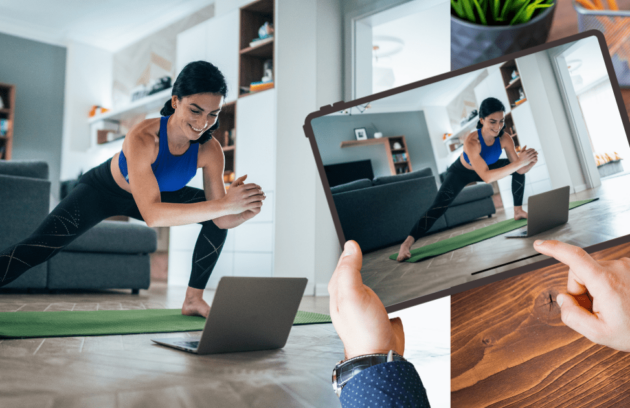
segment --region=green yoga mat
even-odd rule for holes
[[[6,312],[0,313],[0,338],[50,337],[65,336],[79,336],[154,333],[194,331],[203,330],[205,319],[197,316],[183,316],[180,309],[149,309],[147,310],[119,310],[85,311],[35,312]],[[323,314],[298,311],[293,325],[300,325],[322,323],[331,323],[330,316]]]
[[[413,263],[417,262],[426,258],[436,256],[497,236],[528,225],[526,219],[516,220],[510,219],[470,232],[418,248],[411,250],[411,258],[405,261]],[[573,209],[596,200],[599,198],[570,202],[569,209]],[[397,259],[398,253],[389,256],[393,260]]]

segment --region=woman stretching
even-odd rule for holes
[[[187,65],[178,76],[173,86],[172,95],[161,111],[161,118],[143,120],[129,132],[123,144],[122,151],[82,176],[78,185],[57,206],[30,237],[0,252],[0,287],[9,283],[31,268],[51,258],[79,236],[106,218],[116,215],[123,215],[143,220],[151,227],[180,225],[199,223],[202,227],[194,249],[191,274],[181,314],[207,316],[210,308],[201,296],[220,254],[227,235],[226,229],[233,228],[250,219],[260,212],[265,195],[257,184],[243,184],[246,176],[236,179],[226,194],[223,178],[224,156],[219,142],[212,138],[212,132],[219,126],[217,120],[227,89],[224,76],[214,65],[204,61],[196,61]],[[195,175],[198,168],[202,168],[204,190],[185,186]]]
[[[520,155],[516,151],[511,135],[504,133],[504,106],[497,98],[487,98],[481,104],[479,111],[479,120],[476,131],[471,132],[464,141],[464,151],[460,156],[448,169],[444,180],[430,209],[416,222],[407,238],[402,244],[397,259],[399,263],[411,257],[410,248],[415,241],[426,234],[436,221],[445,213],[449,206],[466,185],[472,182],[482,181],[490,183],[512,175],[512,192],[514,203],[514,219],[527,218],[527,214],[522,208],[525,183],[525,175],[537,162],[537,152],[533,149],[527,149],[525,145]],[[504,148],[508,159],[499,159]]]

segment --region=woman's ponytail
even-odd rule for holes
[[[165,104],[163,108],[162,108],[160,112],[161,116],[168,116],[172,115],[175,111],[172,106],[172,99],[169,99]]]

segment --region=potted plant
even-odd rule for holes
[[[555,9],[555,0],[451,0],[451,69],[453,70],[545,43],[548,37]]]

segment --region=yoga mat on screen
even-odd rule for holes
[[[156,333],[194,331],[204,330],[205,319],[197,316],[183,316],[180,309],[149,309],[147,310],[119,310],[85,311],[35,312],[6,312],[0,313],[0,338],[48,337],[67,336],[112,335],[123,334]],[[332,323],[329,315],[298,311],[294,321],[294,325],[300,325],[322,323]]]
[[[516,220],[510,219],[457,236],[418,248],[411,250],[411,258],[405,261],[413,263],[431,257],[436,256],[503,234],[528,225],[526,219]],[[570,210],[599,199],[597,198],[590,199],[570,202],[569,208]],[[393,260],[397,259],[398,253],[389,256]]]

